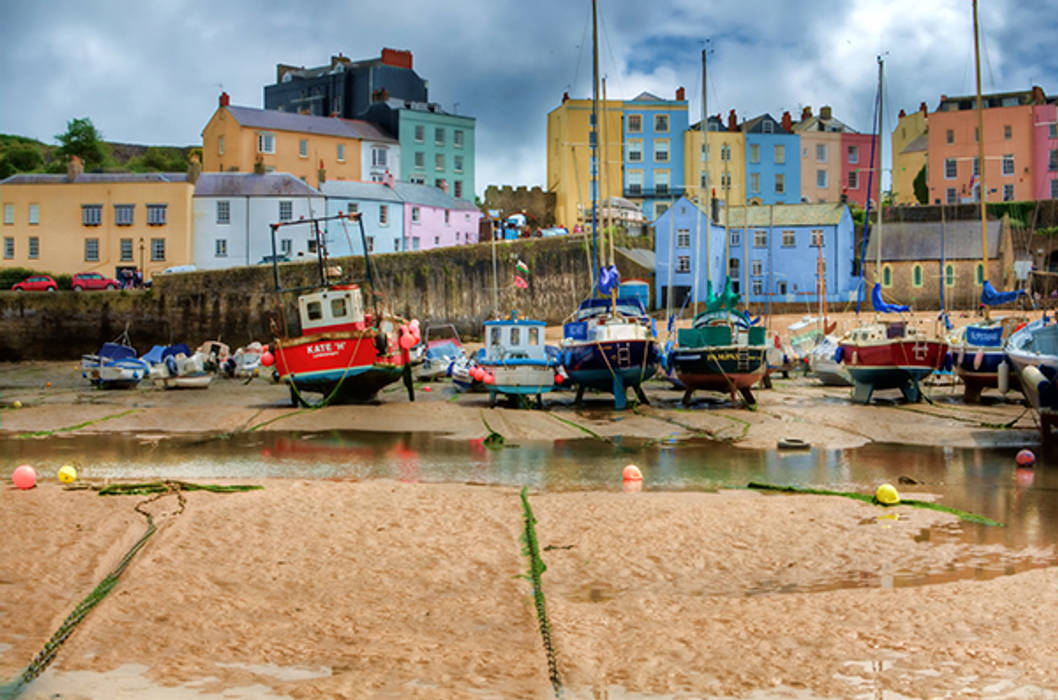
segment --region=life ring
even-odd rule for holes
[[[812,446],[810,443],[802,439],[794,437],[787,437],[777,440],[777,446],[780,449],[808,449]]]

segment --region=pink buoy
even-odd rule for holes
[[[405,333],[401,335],[399,342],[401,348],[405,350],[409,350],[416,345],[415,340],[413,336]]]
[[[1023,449],[1016,454],[1015,461],[1019,467],[1033,467],[1036,461],[1036,456],[1031,450]]]
[[[37,476],[35,471],[32,466],[23,464],[16,468],[12,475],[12,480],[15,486],[23,491],[34,487],[36,482]]]
[[[485,373],[483,380],[484,384],[491,385],[495,383],[495,376],[490,373]]]
[[[270,351],[265,351],[260,358],[260,362],[263,366],[268,367],[273,366],[275,359],[273,355]]]
[[[425,386],[421,389],[425,392],[429,392],[431,391],[431,387],[429,386]]]
[[[630,464],[623,468],[622,473],[622,477],[623,481],[642,481],[643,479],[642,473],[636,465]]]

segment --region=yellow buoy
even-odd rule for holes
[[[12,404],[15,409],[18,409],[22,407],[22,405],[21,401],[16,399]]]
[[[63,465],[58,471],[58,477],[61,482],[69,484],[74,482],[77,477],[77,470],[71,465]]]
[[[899,503],[900,499],[897,490],[890,483],[884,483],[876,489],[875,497],[878,502],[884,505],[895,505]]]

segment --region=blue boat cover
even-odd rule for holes
[[[973,325],[968,325],[965,332],[966,344],[970,346],[987,347],[1000,347],[1002,344],[1002,339],[1003,327],[998,325],[986,327],[980,327]]]
[[[881,283],[876,283],[872,291],[872,305],[875,311],[884,313],[897,312],[908,312],[910,308],[906,305],[887,304],[882,298]]]
[[[613,303],[610,298],[588,298],[581,302],[578,308],[578,317],[586,317],[598,314],[586,313],[593,311],[603,312],[608,311]],[[637,316],[646,317],[647,313],[640,299],[633,297],[618,297],[616,301],[616,305],[621,313],[627,316]]]
[[[98,354],[101,359],[108,360],[115,360],[132,358],[136,358],[136,352],[132,347],[118,343],[107,342],[103,344]]]
[[[991,306],[1009,303],[1015,300],[1021,295],[1025,294],[1025,290],[1019,290],[1008,292],[1000,292],[994,288],[990,281],[986,280],[984,283],[981,296],[981,303],[986,305]]]
[[[155,345],[140,358],[151,364],[157,364],[162,362],[162,354],[165,349],[165,346],[159,345]]]
[[[601,267],[597,284],[598,291],[605,295],[609,295],[619,284],[620,278],[616,265],[612,265]]]
[[[180,344],[166,346],[154,345],[141,359],[151,364],[157,364],[163,362],[166,357],[182,354],[189,357],[192,353],[186,344]]]

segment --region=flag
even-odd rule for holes
[[[529,268],[523,261],[519,259],[515,265],[516,273],[521,274],[519,275],[527,276],[529,272]]]
[[[514,282],[515,286],[522,289],[527,289],[528,285],[526,280],[520,276],[516,274],[514,278]]]

